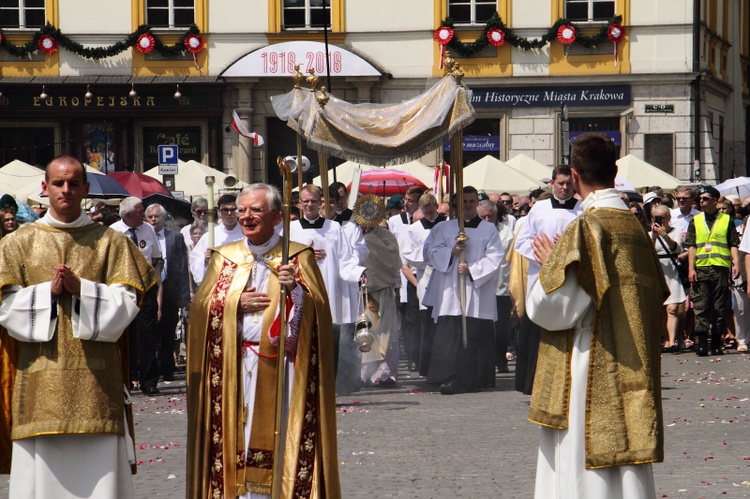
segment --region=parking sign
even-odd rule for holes
[[[158,173],[161,175],[177,174],[178,158],[178,145],[158,145]]]

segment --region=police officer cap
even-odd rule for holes
[[[711,186],[702,186],[699,190],[699,195],[702,194],[707,194],[714,198],[719,198],[721,195],[718,190]]]

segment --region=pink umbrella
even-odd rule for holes
[[[414,176],[401,170],[385,168],[376,168],[362,172],[359,189],[359,193],[364,194],[371,193],[380,196],[391,196],[395,194],[405,194],[408,189],[414,186],[427,190],[427,186],[420,180]]]
[[[106,175],[115,180],[125,188],[131,196],[137,197],[141,199],[154,194],[162,194],[172,198],[171,192],[158,180],[140,173],[125,171],[115,171]]]

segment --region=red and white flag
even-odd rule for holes
[[[233,110],[232,117],[231,125],[234,130],[240,135],[246,138],[253,140],[253,146],[260,146],[264,144],[262,136],[257,133],[251,132],[247,129],[235,110]]]

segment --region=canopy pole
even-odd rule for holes
[[[331,212],[329,191],[328,174],[328,166],[327,155],[322,152],[318,152],[318,160],[320,171],[321,180],[321,184],[323,189],[323,196],[325,208],[325,218],[330,220],[331,216]]]

